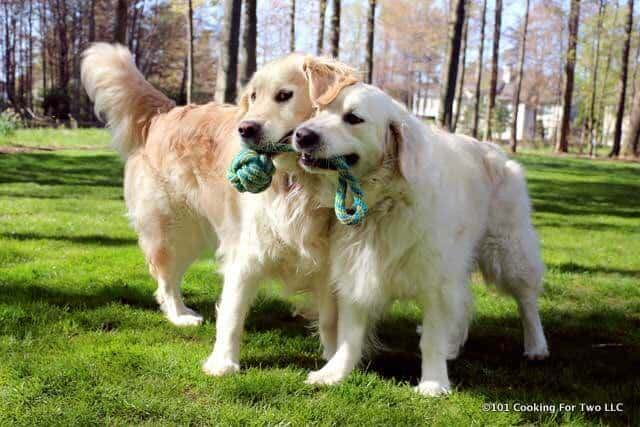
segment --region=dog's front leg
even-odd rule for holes
[[[258,282],[255,276],[243,265],[233,265],[225,273],[223,289],[218,306],[216,324],[216,338],[213,351],[203,366],[205,373],[215,376],[219,376],[231,373],[238,372],[240,368],[239,363],[240,343],[247,313],[257,293]]]
[[[447,356],[449,352],[451,325],[466,329],[469,321],[468,309],[469,289],[464,279],[464,272],[460,272],[459,279],[445,279],[435,288],[429,290],[425,296],[423,305],[424,309],[420,345],[422,361],[422,369],[421,380],[417,388],[418,393],[428,396],[437,396],[449,393],[451,388],[447,368]]]
[[[327,361],[331,359],[336,352],[338,328],[338,316],[337,297],[332,290],[330,285],[324,277],[316,281],[315,294],[318,306],[318,326],[320,338],[323,349],[323,358]]]
[[[314,384],[329,385],[337,383],[346,378],[361,360],[368,319],[368,312],[367,308],[353,303],[347,298],[338,296],[338,347],[336,353],[326,364],[322,369],[310,373],[306,382],[309,384]]]

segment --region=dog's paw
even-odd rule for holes
[[[203,317],[194,312],[191,314],[183,314],[177,315],[167,316],[168,320],[174,325],[179,327],[198,326],[202,324],[203,322]]]
[[[431,397],[436,397],[443,396],[448,394],[452,391],[448,382],[432,381],[421,381],[415,389],[417,392],[424,396]]]
[[[532,361],[541,361],[547,359],[549,356],[549,352],[547,346],[539,348],[525,351],[524,356],[527,360]]]
[[[346,376],[339,372],[323,368],[323,369],[316,371],[310,372],[305,382],[306,384],[315,385],[331,385],[339,383]]]
[[[240,367],[239,364],[228,359],[218,358],[211,355],[203,365],[203,370],[207,375],[216,376],[221,376],[236,373],[240,371]]]

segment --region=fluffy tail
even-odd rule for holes
[[[95,114],[110,127],[112,135],[112,143],[125,159],[140,146],[144,144],[151,119],[158,114],[168,111],[176,104],[149,84],[135,66],[132,56],[128,49],[120,45],[104,43],[95,43],[83,53],[81,72],[82,83],[90,98],[95,104]]]

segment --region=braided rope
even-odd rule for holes
[[[227,178],[239,192],[259,193],[265,190],[270,186],[275,170],[275,166],[269,154],[295,151],[289,144],[273,144],[266,147],[259,152],[248,148],[242,149],[234,158],[227,173]],[[340,156],[328,160],[337,170],[339,174],[339,180],[334,202],[334,209],[338,220],[345,225],[355,225],[360,223],[367,214],[368,210],[359,182],[350,172],[349,167],[344,157]],[[353,194],[353,204],[350,208],[345,205],[349,189]]]

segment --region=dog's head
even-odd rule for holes
[[[269,63],[256,72],[244,90],[239,103],[242,116],[237,129],[243,142],[247,146],[258,150],[266,145],[280,143],[290,143],[293,132],[298,125],[313,115],[320,100],[328,99],[337,94],[345,83],[356,80],[354,71],[346,65],[330,58],[307,56],[294,54]]]
[[[410,116],[404,107],[378,88],[361,83],[355,83],[341,89],[330,101],[320,106],[320,111],[317,116],[301,124],[296,130],[294,136],[294,148],[302,154],[299,161],[304,170],[314,173],[331,173],[333,165],[328,160],[343,155],[356,176],[366,176],[382,168],[398,173],[406,178],[411,172],[412,163],[411,146],[413,138],[407,128]]]

